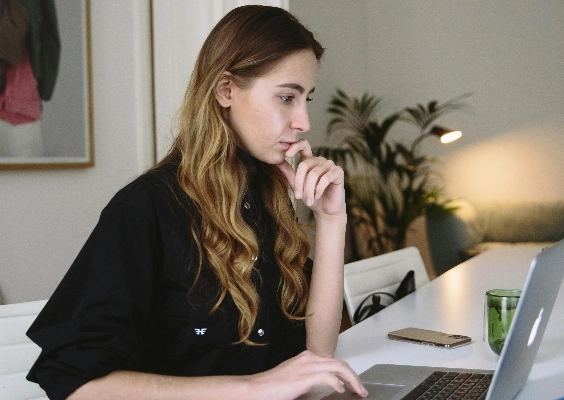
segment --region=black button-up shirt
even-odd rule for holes
[[[52,399],[64,399],[84,383],[117,370],[129,370],[179,376],[234,375],[252,374],[269,369],[305,349],[305,324],[289,321],[282,313],[278,300],[280,272],[273,255],[275,228],[272,218],[265,209],[260,191],[261,169],[258,161],[245,154],[239,154],[248,170],[248,188],[240,208],[243,218],[255,232],[260,250],[256,257],[253,281],[260,298],[259,313],[250,339],[259,345],[254,346],[235,344],[239,339],[237,329],[239,312],[228,295],[217,311],[209,314],[218,294],[216,280],[206,267],[191,291],[199,259],[190,228],[191,201],[180,189],[176,179],[177,165],[166,165],[143,175],[118,192],[102,212],[99,222],[59,286],[28,332],[29,337],[42,348],[41,354],[28,375],[28,379],[38,382]],[[186,207],[179,207],[177,199],[181,200]],[[308,260],[308,271],[312,263]]]

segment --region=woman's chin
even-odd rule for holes
[[[261,161],[265,163],[273,165],[277,165],[285,161],[286,160],[285,153],[286,152],[273,152],[273,153],[265,155],[258,157],[254,157]]]

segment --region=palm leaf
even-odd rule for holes
[[[410,123],[420,128],[422,132],[426,130],[438,119],[447,113],[463,109],[468,107],[467,103],[463,102],[462,100],[470,96],[472,93],[467,93],[449,100],[441,104],[436,100],[429,101],[426,106],[419,104],[414,107],[408,107],[404,108],[405,113],[402,118],[403,121]]]

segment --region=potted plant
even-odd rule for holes
[[[385,253],[405,247],[406,235],[411,224],[416,218],[431,213],[448,213],[454,210],[443,195],[442,189],[431,168],[436,159],[419,153],[419,145],[426,137],[443,135],[447,130],[434,124],[441,116],[467,106],[462,100],[467,94],[442,103],[434,100],[425,105],[421,104],[382,116],[383,99],[365,93],[360,98],[350,97],[338,88],[330,101],[328,112],[333,116],[327,127],[327,135],[338,135],[335,145],[314,148],[315,153],[333,160],[344,169],[347,195],[348,212],[352,219],[355,233],[352,238],[362,238],[363,243],[353,245],[357,259]],[[417,134],[409,146],[397,141],[391,141],[388,136],[391,128],[402,122],[417,127]]]

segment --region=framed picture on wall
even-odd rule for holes
[[[37,1],[21,0],[11,0],[9,10],[13,14],[10,19],[13,23],[9,26],[3,23],[1,30],[11,29],[22,37],[20,56],[12,63],[4,61],[0,48],[0,59],[4,64],[4,79],[0,78],[0,151],[0,169],[45,169],[90,167],[94,165],[94,148],[90,30],[90,0],[56,2],[52,0]]]

